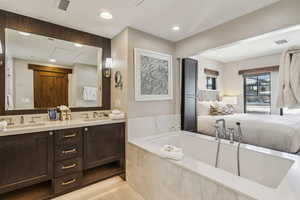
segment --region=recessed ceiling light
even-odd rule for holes
[[[19,31],[18,33],[25,36],[30,36],[32,34],[25,32]]]
[[[83,45],[78,43],[74,43],[74,46],[78,47],[82,47]]]
[[[180,27],[178,26],[174,26],[173,25],[172,30],[177,31],[181,30],[180,29]]]
[[[57,61],[54,59],[50,59],[50,63],[51,62],[55,63]]]
[[[113,18],[112,14],[110,12],[104,11],[105,12],[101,12],[100,15],[101,18],[106,19],[108,20]]]

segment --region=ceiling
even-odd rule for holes
[[[7,46],[6,51],[6,55],[15,58],[23,59],[33,61],[37,61],[45,63],[50,63],[50,59],[55,59],[57,65],[71,66],[75,64],[97,65],[97,55],[99,48],[84,45],[81,47],[77,47],[71,42],[55,39],[33,34],[26,36],[19,34],[19,32],[11,29],[6,29],[6,42]]]
[[[190,36],[194,34],[211,28],[254,11],[279,1],[280,0],[185,0],[93,0],[72,0],[67,11],[65,12],[57,9],[58,0],[0,0],[0,8],[6,10],[29,16],[72,28],[79,29],[84,31],[111,38],[117,34],[123,29],[128,26],[172,41],[177,41]],[[100,11],[107,11],[111,12],[113,16],[113,20],[104,20],[99,17]],[[180,31],[173,31],[172,27],[176,25],[180,26]]]
[[[290,47],[296,46],[300,46],[300,25],[295,26],[279,30],[261,35],[251,38],[250,38],[230,44],[219,47],[202,52],[200,55],[206,58],[211,59],[225,63],[263,56],[278,54],[282,52],[286,49]],[[279,45],[274,42],[279,41],[282,40],[286,40],[289,42]]]

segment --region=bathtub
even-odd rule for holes
[[[127,154],[127,176],[129,184],[136,190],[144,196],[146,200],[164,200],[171,199],[186,200],[190,199],[201,200],[250,200],[254,199],[265,200],[300,200],[300,175],[299,158],[298,156],[244,144],[241,144],[240,153],[240,166],[241,176],[237,176],[237,143],[231,145],[227,140],[222,140],[221,144],[218,164],[218,168],[214,168],[217,148],[217,141],[212,137],[182,131],[177,132],[167,133],[154,136],[136,139],[130,139]],[[183,160],[179,161],[174,161],[162,158],[160,152],[161,147],[166,144],[174,145],[183,149],[185,156]]]

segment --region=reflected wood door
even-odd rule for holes
[[[46,108],[55,107],[61,105],[68,105],[68,74],[66,73],[61,73],[44,71],[40,71],[34,70],[34,107],[37,108]]]

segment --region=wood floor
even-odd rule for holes
[[[90,200],[145,200],[137,193],[124,181],[120,178],[119,177],[115,177],[104,181],[90,186],[79,190],[68,194],[54,199],[55,200],[83,200],[81,199]]]

